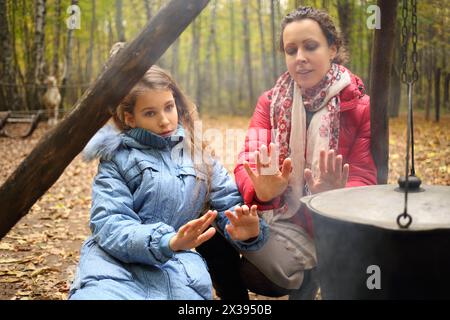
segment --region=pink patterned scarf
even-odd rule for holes
[[[302,92],[303,104],[306,110],[312,112],[316,112],[325,106],[328,110],[327,117],[323,119],[323,123],[320,129],[321,136],[329,135],[329,148],[336,150],[338,146],[339,134],[339,99],[338,95],[327,101],[323,101],[327,96],[328,91],[337,81],[341,80],[342,74],[348,73],[347,69],[341,65],[333,64],[326,75],[317,85]],[[295,82],[287,71],[277,81],[275,86],[271,92],[270,118],[272,128],[277,130],[277,138],[275,142],[279,148],[279,165],[291,154],[289,149],[291,126],[291,116]]]
[[[279,167],[288,156],[292,159],[293,168],[288,187],[284,195],[284,210],[277,211],[285,218],[293,217],[300,207],[300,197],[310,192],[305,188],[304,173],[304,168],[310,168],[317,179],[319,172],[319,154],[322,149],[326,151],[332,149],[337,150],[339,137],[339,92],[351,82],[349,72],[343,67],[334,63],[320,82],[313,87],[302,91],[287,71],[278,80],[271,92],[270,119],[272,128],[271,139],[277,146],[278,151]],[[306,111],[314,113],[308,128],[306,121]]]

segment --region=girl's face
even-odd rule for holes
[[[291,76],[301,88],[310,88],[317,84],[324,77],[331,67],[331,61],[336,55],[337,51],[335,45],[329,46],[326,38],[318,23],[311,19],[305,19],[292,22],[285,26],[283,33],[283,40],[286,64],[289,72]]]
[[[177,128],[178,122],[178,115],[175,102],[172,91],[168,89],[161,90],[149,89],[137,96],[137,98],[133,114],[125,112],[125,121],[127,125],[133,128],[143,128],[155,134],[165,137],[172,135]]]

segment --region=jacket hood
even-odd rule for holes
[[[101,158],[106,160],[110,160],[114,154],[120,147],[122,144],[122,139],[121,134],[112,124],[107,124],[98,131],[91,139],[85,147],[82,153],[82,157],[84,161],[88,162],[93,160],[97,158]]]
[[[340,96],[341,105],[340,106],[340,112],[346,111],[352,109],[357,106],[359,99],[365,95],[365,88],[364,84],[361,79],[357,76],[353,74],[347,69],[348,72],[350,73],[351,83],[341,91]]]
[[[100,158],[104,160],[111,160],[116,152],[123,147],[127,148],[144,149],[155,148],[160,149],[167,146],[171,148],[183,140],[185,133],[184,128],[179,124],[175,133],[169,137],[162,137],[144,129],[140,128],[132,129],[123,133],[117,130],[116,127],[108,123],[108,124],[101,128],[90,140],[82,152],[82,157],[85,162],[89,162],[97,158]]]

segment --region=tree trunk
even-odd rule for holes
[[[344,44],[350,52],[351,31],[352,31],[351,27],[353,24],[353,6],[349,0],[337,0],[337,7],[339,19],[339,23],[342,35],[344,39]]]
[[[96,28],[96,0],[92,0],[92,14],[90,34],[89,45],[87,57],[86,68],[85,72],[86,76],[86,81],[89,82],[91,81],[93,68],[93,58],[94,40]]]
[[[2,202],[0,209],[0,239],[24,216],[38,199],[52,186],[77,154],[81,151],[89,140],[106,122],[110,117],[111,113],[137,82],[207,4],[210,0],[172,0],[145,28],[127,47],[120,51],[110,65],[105,68],[96,81],[85,93],[69,115],[53,130],[45,137],[39,143],[0,188],[0,198]]]
[[[164,69],[168,69],[170,67],[168,62],[166,62],[166,55],[162,55],[164,56],[161,56],[157,63],[158,63],[159,66]],[[157,10],[159,10],[163,7],[166,0],[159,0],[157,4]]]
[[[55,3],[55,18],[54,31],[55,29],[53,54],[52,69],[51,74],[58,80],[60,79],[59,70],[59,53],[60,45],[61,23],[61,0],[56,0]]]
[[[249,101],[252,106],[256,103],[255,98],[253,85],[252,66],[251,62],[250,35],[250,31],[249,24],[250,22],[248,16],[248,0],[242,0],[243,14],[243,27],[244,45],[245,61],[247,72],[248,89],[249,95]]]
[[[202,75],[201,71],[200,56],[201,34],[201,16],[199,16],[193,24],[194,32],[194,36],[193,45],[195,49],[194,54],[194,61],[193,65],[195,77],[195,82],[196,101],[199,114],[202,110],[203,105],[202,102],[203,97],[202,94],[203,92],[201,86],[202,80],[201,75]]]
[[[27,68],[27,74],[26,78],[27,84],[27,96],[28,106],[32,109],[41,109],[40,102],[40,98],[42,95],[44,90],[40,86],[44,79],[44,70],[45,30],[46,0],[35,0],[34,32],[34,36],[31,54],[31,63]]]
[[[401,81],[399,71],[397,67],[398,66],[392,66],[391,71],[390,88],[389,95],[389,103],[388,107],[389,113],[389,117],[394,118],[398,117],[399,115],[401,96]]]
[[[152,15],[152,4],[150,0],[144,0],[144,2],[146,13],[147,21],[149,21],[151,19]]]
[[[449,93],[450,77],[450,73],[446,73],[445,77],[444,88],[444,105],[446,106],[447,110],[450,109]]]
[[[378,183],[383,184],[387,183],[388,173],[389,147],[389,121],[387,111],[387,106],[389,94],[389,87],[390,69],[393,59],[393,48],[395,40],[394,28],[391,27],[396,23],[397,5],[397,0],[378,0],[377,4],[383,14],[381,18],[381,29],[375,29],[372,57],[371,89],[370,93],[372,106],[370,111],[371,119],[371,148],[378,173]]]
[[[238,93],[238,100],[237,98],[238,104],[237,106],[238,114],[242,114],[242,111],[240,107],[245,98],[244,96],[245,86],[241,84],[243,84],[245,80],[245,73],[243,72],[239,72],[238,75],[238,81],[236,81],[240,84],[237,89]],[[243,70],[245,67],[243,62],[241,62],[239,68],[239,70]]]
[[[236,59],[235,58],[236,55],[235,50],[235,41],[236,37],[235,30],[235,19],[234,0],[229,0],[230,22],[230,38],[229,42],[230,48],[229,65],[230,69],[230,73],[227,78],[229,103],[231,113],[234,114],[238,105],[237,101],[237,97],[235,93],[236,92],[235,88],[236,78],[235,80],[236,75],[235,64]]]
[[[15,79],[15,65],[13,52],[12,39],[15,35],[10,33],[7,16],[7,7],[6,0],[0,0],[0,42],[1,46],[0,53],[0,82],[2,82],[0,85],[0,111],[9,110],[14,110],[17,108],[20,101]]]
[[[77,56],[77,66],[78,72],[76,88],[74,88],[75,97],[76,101],[82,94],[85,80],[85,76],[83,73],[82,63],[81,52],[81,47],[80,40],[76,38]]]
[[[441,72],[441,68],[437,68],[435,71],[435,86],[434,84],[435,92],[435,121],[438,122],[440,121],[440,86]]]
[[[374,31],[370,30],[369,30],[367,34],[368,53],[368,63],[367,68],[368,80],[366,84],[366,89],[369,93],[371,90],[371,79],[372,71],[371,73],[372,63],[372,53],[373,47]]]
[[[186,88],[187,92],[194,92],[195,81],[194,76],[195,78],[194,69],[194,60],[196,56],[196,52],[197,48],[193,45],[192,45],[190,50],[187,68],[186,83]],[[193,44],[195,43],[196,35],[195,21],[193,21],[191,25],[191,41]]]
[[[180,39],[177,39],[173,45],[172,52],[171,71],[171,73],[174,79],[178,79],[179,74],[179,55]],[[180,80],[177,80],[177,81],[178,82]]]
[[[302,0],[290,0],[289,3],[289,8],[290,10],[294,10],[300,6],[303,6],[304,5],[304,1]]]
[[[262,61],[263,83],[265,91],[266,90],[271,87],[271,83],[270,79],[268,62],[267,58],[265,42],[264,29],[262,17],[262,9],[261,0],[258,0],[257,3],[258,7],[257,8],[258,19],[259,31],[259,38]]]
[[[444,88],[443,89],[443,107],[444,111],[449,109],[448,102],[448,91],[447,87],[448,85],[447,81],[448,73],[447,61],[449,52],[448,47],[449,38],[448,25],[448,9],[441,8],[446,14],[441,13],[441,26],[447,25],[447,28],[444,28],[445,31],[440,33],[441,37],[441,44],[442,70],[442,76]]]
[[[6,4],[6,0],[0,0],[0,81],[3,83],[0,83],[0,111],[4,111],[8,110],[9,103],[6,98],[6,94],[9,89],[9,87],[5,81],[6,76],[5,73],[6,65],[8,58],[5,59],[6,51],[8,51],[12,54],[8,22],[7,18],[8,14]],[[0,129],[2,126],[0,118]]]
[[[11,39],[12,51],[14,62],[14,71],[18,79],[16,79],[17,84],[19,84],[19,87],[15,87],[14,90],[17,94],[16,99],[16,103],[12,106],[14,111],[16,109],[19,110],[24,110],[26,107],[26,94],[25,79],[23,73],[19,64],[19,60],[16,47],[16,36],[12,36]],[[12,2],[13,7],[12,10],[13,10],[11,18],[12,22],[10,25],[11,29],[10,35],[16,35],[16,14],[19,10],[19,3],[15,1]],[[25,56],[26,58],[27,51],[25,47]]]
[[[123,26],[122,7],[122,0],[116,0],[116,17],[115,21],[118,39],[119,42],[124,42],[126,41],[124,28]]]
[[[72,78],[72,62],[73,40],[73,34],[74,30],[72,28],[68,28],[67,35],[67,42],[65,56],[65,65],[63,77],[61,84],[61,106],[64,110],[64,101],[66,97],[66,93],[70,90],[67,90],[70,85]],[[78,0],[71,0],[71,5],[78,5]]]
[[[427,98],[425,114],[425,118],[428,122],[430,120],[431,108],[432,103],[433,75],[434,62],[433,53],[433,49],[428,47],[427,52],[427,56],[428,60],[426,64],[427,68],[427,85],[428,83]]]
[[[282,14],[280,1],[276,1],[275,3],[276,7],[276,18],[275,16],[276,26],[275,33],[277,34],[277,38],[278,37],[280,33],[278,29],[278,27],[281,22],[283,17]],[[277,68],[278,72],[283,73],[284,71],[282,70],[287,70],[286,68],[284,56],[282,59],[278,58],[277,59],[277,64],[278,62]],[[279,44],[278,46],[279,41],[278,38],[276,41],[276,45],[277,51],[278,51]]]
[[[35,82],[40,85],[43,81],[45,77],[45,34],[46,12],[46,0],[36,0],[36,16],[34,45],[35,49],[36,58],[36,67],[34,73],[35,77]]]
[[[23,95],[25,104],[25,108],[28,110],[32,108],[29,102],[29,90],[33,90],[34,86],[32,82],[32,75],[31,70],[34,70],[34,60],[32,54],[33,43],[31,37],[29,28],[29,24],[27,18],[34,7],[32,2],[27,2],[26,0],[22,0],[22,28],[24,40],[24,46],[25,50],[24,54],[26,63],[24,68],[24,80],[23,85],[25,90]],[[28,3],[32,8],[26,8]]]
[[[367,39],[366,38],[364,34],[366,28],[362,27],[360,28],[359,29],[358,36],[359,60],[358,73],[359,75],[363,80],[365,83],[366,77],[365,78],[364,62],[364,48],[363,50],[364,45],[363,40]],[[360,5],[358,10],[359,12],[359,22],[361,26],[365,26],[365,11],[364,0]]]
[[[278,78],[279,74],[278,70],[277,53],[277,47],[278,39],[276,34],[275,19],[275,0],[270,0],[270,6],[271,22],[272,44],[272,70],[273,76],[272,83],[275,83]]]
[[[425,110],[425,120],[428,121],[430,120],[431,107],[432,101],[432,83],[433,85],[432,77],[428,76],[427,75],[428,88],[427,92],[427,96]]]
[[[110,16],[108,16],[108,49],[107,49],[109,53],[109,51],[112,47],[115,42],[114,39],[113,29],[112,24],[112,20]]]
[[[44,85],[44,81],[48,73],[48,69],[45,58],[45,35],[46,13],[46,0],[36,1],[36,14],[35,37],[36,50],[35,52],[36,56],[35,83],[37,87],[36,92],[36,102],[38,103],[39,109],[42,109],[41,99],[44,94],[46,89]]]
[[[211,66],[211,62],[212,52],[215,36],[216,10],[217,12],[217,0],[213,0],[215,1],[210,5],[211,9],[210,19],[209,34],[207,41],[206,53],[205,62],[205,68],[203,76],[202,74],[201,88],[208,94],[209,108],[213,107],[213,84],[211,80],[213,79],[213,75]],[[207,81],[206,76],[208,79]]]
[[[221,58],[219,44],[217,40],[217,36],[216,35],[213,39],[214,55],[215,59],[216,79],[216,95],[215,93],[216,99],[216,108],[218,108],[218,110],[222,110],[223,100],[222,98],[223,86]],[[217,20],[215,24],[216,26],[217,22]],[[217,32],[214,33],[217,35]],[[215,29],[216,31],[216,27],[215,25]]]
[[[396,22],[395,26],[396,26],[394,33],[395,33],[395,42],[396,44],[393,51],[393,63],[391,67],[390,75],[390,81],[389,102],[388,109],[389,117],[398,117],[399,115],[400,104],[401,92],[401,80],[400,76],[401,64],[399,50],[401,47],[400,27]]]
[[[417,61],[419,75],[417,76],[419,77],[417,82],[416,89],[416,96],[415,94],[416,102],[413,104],[422,107],[425,105],[424,100],[424,80],[423,73],[424,75],[423,62],[423,54],[424,50],[419,48],[418,53],[418,63]]]

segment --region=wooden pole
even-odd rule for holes
[[[95,82],[84,94],[76,104],[71,112],[56,128],[43,138],[28,156],[0,188],[0,239],[24,216],[38,199],[54,184],[73,159],[84,147],[93,135],[104,125],[120,102],[145,73],[159,58],[190,23],[202,10],[208,4],[209,0],[171,0],[147,25],[139,35],[113,58],[109,65],[99,76]]]
[[[388,176],[389,142],[389,133],[388,108],[390,81],[391,69],[393,62],[393,49],[395,37],[395,28],[398,0],[378,0],[377,5],[379,6],[381,14],[381,29],[375,29],[372,50],[370,84],[371,110],[371,148],[378,173],[378,184],[386,184]]]

